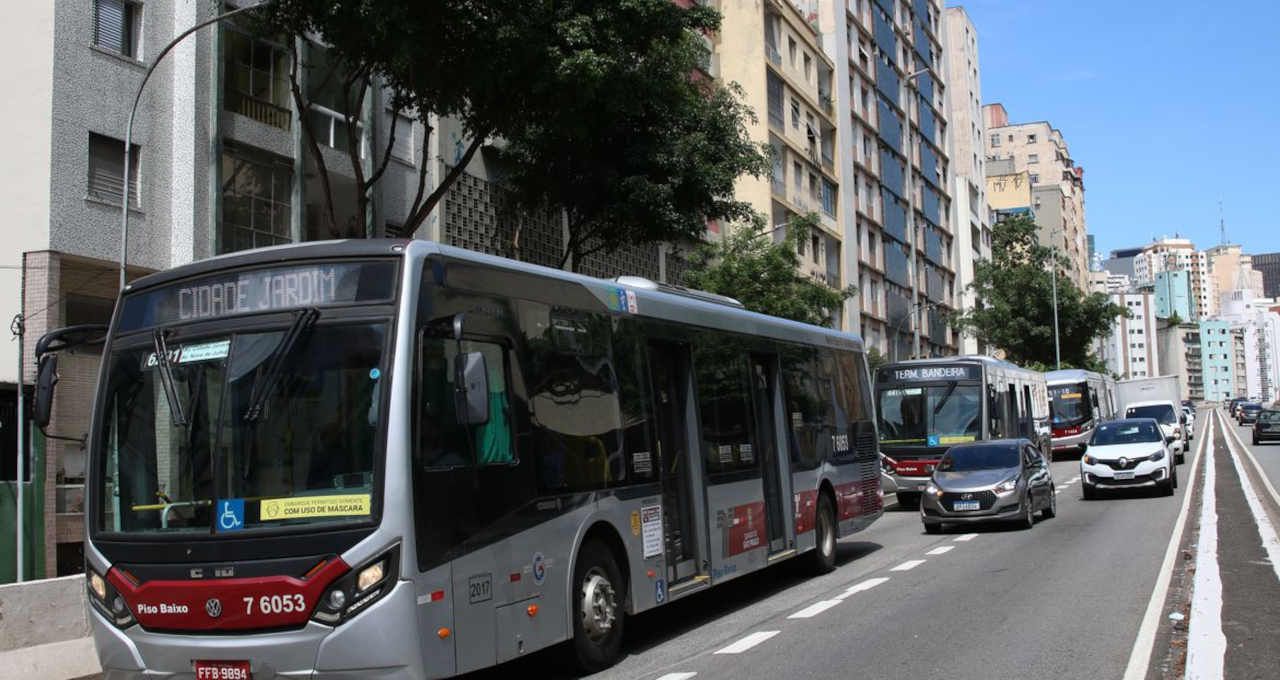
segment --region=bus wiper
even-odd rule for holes
[[[177,394],[176,385],[172,367],[169,357],[166,339],[167,330],[156,329],[153,335],[153,350],[155,355],[157,369],[160,376],[173,424],[180,427],[184,427],[188,425],[180,400]]]
[[[255,381],[250,397],[250,405],[243,417],[245,421],[252,422],[257,421],[261,416],[269,396],[278,381],[284,364],[300,336],[314,325],[319,316],[319,309],[310,308],[300,312],[271,356],[266,371]]]
[[[940,413],[943,407],[958,387],[958,382],[952,382],[948,385],[947,389],[942,398],[935,406],[932,413],[936,415]]]

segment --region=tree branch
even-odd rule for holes
[[[355,69],[344,81],[342,93],[344,106],[343,119],[347,127],[347,150],[357,188],[357,218],[361,224],[351,226],[354,232],[359,233],[367,231],[358,227],[368,224],[370,219],[369,212],[371,208],[365,177],[361,151],[363,136],[359,126],[360,113],[369,88],[365,67]],[[356,235],[344,233],[339,236],[347,237]],[[354,88],[354,101],[352,100]]]
[[[418,185],[417,190],[409,211],[410,216],[416,213],[422,201],[425,191],[427,170],[429,161],[428,156],[428,148],[431,135],[435,130],[424,122],[424,132],[420,155]]]
[[[366,188],[370,188],[380,180],[381,176],[385,173],[390,161],[396,137],[396,123],[403,108],[397,105],[391,112],[391,121],[386,149],[383,155],[380,167],[376,168],[367,181]]]
[[[440,184],[410,216],[405,225],[408,230],[416,229],[439,202],[447,191],[462,173],[471,160],[484,143],[490,131],[489,129],[477,131],[474,138],[459,161],[446,175]]]
[[[326,165],[308,114],[309,106],[301,90],[298,74],[300,60],[295,40],[289,40],[291,63],[289,76],[291,92],[303,131],[305,137],[319,171],[324,197],[328,227],[331,234],[335,228],[335,212],[332,191]]]

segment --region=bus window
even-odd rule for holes
[[[816,468],[821,462],[818,447],[822,426],[821,399],[813,379],[815,351],[810,348],[792,348],[784,348],[781,356],[783,381],[787,408],[788,439],[793,470],[808,470]]]
[[[453,366],[458,347],[452,339],[424,337],[421,356],[421,405],[423,421],[419,433],[421,463],[428,467],[444,468],[466,466],[476,462],[482,465],[517,463],[510,425],[510,412],[507,394],[506,352],[501,346],[490,342],[468,341],[461,342],[462,353],[479,352],[485,357],[489,386],[489,421],[479,426],[459,424],[455,411],[455,390]]]
[[[658,456],[654,446],[653,422],[651,418],[651,398],[648,384],[647,365],[643,348],[644,338],[635,322],[621,319],[618,323],[614,336],[614,359],[618,374],[618,396],[623,432],[623,445],[628,466],[624,474],[633,483],[656,479],[657,474]]]
[[[757,470],[751,423],[752,416],[746,357],[739,349],[740,343],[725,335],[707,333],[695,343],[694,364],[697,396],[701,422],[703,452],[706,470],[715,482],[714,476],[727,473]]]

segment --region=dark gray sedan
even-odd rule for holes
[[[944,524],[1013,520],[1027,529],[1035,525],[1035,512],[1047,520],[1056,514],[1055,490],[1048,464],[1041,452],[1029,441],[1023,438],[969,443],[951,447],[939,462],[928,485],[924,489],[920,505],[922,522],[927,533],[939,533]]]

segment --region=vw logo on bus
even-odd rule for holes
[[[219,599],[215,598],[211,598],[206,601],[205,608],[207,614],[212,618],[219,618],[222,612],[222,605]]]

